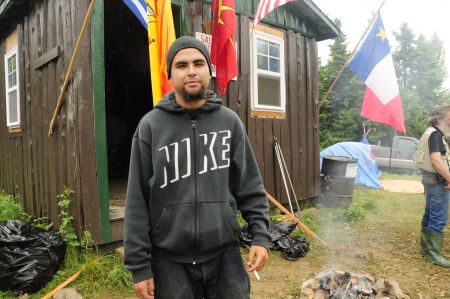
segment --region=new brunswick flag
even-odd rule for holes
[[[154,106],[169,91],[174,90],[168,78],[166,60],[167,51],[175,39],[175,33],[170,0],[145,0],[147,4],[148,38],[149,46],[150,66],[153,100]]]

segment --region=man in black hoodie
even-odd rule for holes
[[[268,232],[268,204],[263,183],[242,122],[234,112],[223,106],[212,91],[207,90],[211,76],[211,63],[206,47],[193,37],[181,37],[174,42],[167,54],[168,77],[176,90],[165,95],[155,108],[142,118],[133,137],[126,204],[124,245],[125,249],[125,267],[132,272],[135,291],[140,298],[249,298],[250,289],[247,271],[261,270],[266,263],[270,238]],[[238,209],[247,223],[249,231],[254,237],[245,268],[242,261],[238,242],[240,227],[235,218]]]

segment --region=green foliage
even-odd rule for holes
[[[18,203],[16,198],[10,195],[9,195],[2,190],[0,190],[0,221],[7,220],[21,220],[23,216],[24,212],[22,206]]]
[[[61,200],[59,200],[58,204],[60,211],[59,217],[61,222],[58,230],[58,234],[66,241],[68,245],[73,247],[80,246],[77,236],[74,229],[72,225],[73,216],[70,215],[69,211],[70,201],[71,203],[70,196],[75,192],[65,186],[63,193],[57,196]]]
[[[243,227],[246,223],[246,222],[242,217],[241,213],[238,211],[236,218],[240,226]]]
[[[367,212],[362,206],[355,204],[353,204],[345,210],[343,214],[347,221],[351,223],[353,223],[365,218],[367,216]]]
[[[93,234],[89,231],[85,231],[84,230],[82,239],[80,243],[80,247],[84,250],[88,251],[93,249],[94,245],[94,241],[92,235]]]
[[[310,208],[301,212],[301,216],[299,218],[300,221],[310,229],[314,231],[315,230],[318,228],[318,221],[317,223],[318,215],[318,210],[315,208]]]
[[[359,200],[359,203],[361,207],[368,211],[372,211],[375,210],[376,206],[375,201],[373,200],[368,199],[364,198]]]
[[[47,230],[51,228],[54,224],[50,223],[48,217],[44,217],[36,218],[26,213],[23,208],[18,202],[17,198],[4,192],[5,191],[0,190],[0,221],[7,220],[21,220],[29,222],[35,227],[40,228]]]
[[[39,228],[46,230],[48,230],[52,228],[53,227],[53,223],[49,222],[49,218],[47,217],[42,217],[36,218],[24,212],[22,215],[21,220],[23,220],[31,223],[34,227]]]
[[[273,222],[281,222],[283,221],[285,217],[283,215],[281,211],[278,207],[274,207],[276,208],[271,209],[270,217],[270,221]]]

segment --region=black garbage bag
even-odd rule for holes
[[[66,253],[66,245],[64,241],[53,232],[33,227],[30,223],[18,220],[10,220],[6,221],[0,221],[0,290],[10,290],[17,294],[24,293],[33,293],[39,290],[48,282],[57,271],[62,264]]]
[[[306,240],[306,239],[300,236],[292,238],[293,237],[287,236],[278,241],[279,247],[283,257],[288,260],[294,261],[301,257],[304,257],[309,250],[309,244]]]
[[[269,233],[271,237],[271,242],[269,248],[271,250],[276,250],[281,251],[283,257],[288,260],[294,261],[301,257],[305,256],[309,249],[309,243],[302,237],[295,237],[293,238],[288,235],[294,230],[297,225],[296,223],[283,224],[281,223],[270,223],[269,228]],[[241,231],[240,238],[241,247],[242,246],[248,249],[250,248],[253,237],[247,230],[247,225],[244,225]]]

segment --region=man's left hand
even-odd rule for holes
[[[247,271],[251,272],[256,270],[259,271],[264,267],[268,259],[269,255],[268,256],[268,251],[265,247],[254,245],[250,247],[250,249],[247,262]]]
[[[450,191],[450,183],[448,182],[444,185],[444,189],[448,191]]]

